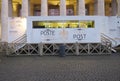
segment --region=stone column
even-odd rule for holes
[[[48,5],[47,0],[41,0],[41,16],[48,16]]]
[[[22,12],[21,10],[22,17],[26,17],[29,16],[29,0],[22,0]]]
[[[30,0],[28,0],[28,16],[31,16],[31,5]]]
[[[12,0],[8,0],[8,6],[9,10],[8,8],[9,17],[12,17],[13,15],[13,9]]]
[[[117,15],[120,16],[120,0],[117,0],[118,7],[117,8],[117,12],[118,10]]]
[[[111,10],[112,16],[116,16],[117,14],[117,1],[116,0],[112,0],[112,4],[111,2],[112,6],[112,9]]]
[[[66,0],[60,0],[60,16],[66,16]]]
[[[2,32],[1,37],[3,42],[8,42],[8,10],[9,12],[8,7],[8,0],[1,0],[1,6],[2,4],[1,9],[1,28],[2,26],[1,31]]]
[[[105,11],[104,2],[105,4],[104,0],[95,0],[95,15],[105,16],[103,15],[105,15]]]
[[[85,0],[78,0],[78,15],[83,16],[85,16],[85,10],[86,12],[85,7]]]

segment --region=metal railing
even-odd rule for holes
[[[41,56],[50,55],[59,55],[59,50],[60,52],[59,47],[60,49],[60,44],[52,43],[48,44],[42,43],[35,43],[37,44],[33,43],[26,43],[25,46],[15,51],[14,50],[16,46],[14,46],[19,44],[23,45],[23,43],[18,43],[13,45],[9,44],[9,46],[10,46],[7,51],[7,55],[12,56],[18,55],[16,56],[25,55],[37,55]],[[100,43],[66,43],[65,46],[65,55],[96,55],[107,54],[111,54],[111,51],[108,46],[105,46]]]
[[[59,55],[60,44],[56,43],[52,43],[48,44],[44,43],[26,43],[26,35],[24,35],[22,36],[16,40],[11,43],[0,43],[0,48],[3,48],[1,49],[5,48],[6,50],[6,55],[10,56],[14,56],[18,55],[16,56],[25,55],[38,55],[42,56],[47,55]],[[63,44],[65,45],[65,55],[96,55],[107,54],[111,54],[111,49],[112,41],[105,37],[105,35],[101,35],[103,36],[101,37],[102,43],[76,43],[78,42],[74,43],[67,43]],[[117,42],[115,41],[114,41],[115,43]]]
[[[27,35],[25,34],[23,35],[17,39],[11,42],[14,43],[23,43],[27,42]]]
[[[103,33],[101,33],[101,39],[102,43],[107,45],[107,43],[111,43],[112,47],[117,46],[117,41],[114,39],[108,36]]]
[[[11,42],[13,43],[9,43],[7,49],[8,50],[7,53],[8,51],[12,53],[15,52],[21,48],[26,45],[27,39],[27,37],[25,33],[24,35],[13,41]],[[10,51],[10,49],[11,49],[11,50]]]
[[[114,52],[117,52],[113,47],[117,46],[117,41],[114,39],[102,33],[101,34],[101,40],[102,44],[108,47],[109,47],[110,50]]]

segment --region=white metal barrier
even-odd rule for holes
[[[19,50],[15,50],[15,46],[19,44],[22,44],[20,43],[10,43],[12,44],[8,44],[7,52],[6,53],[7,55],[12,56],[19,55],[17,56],[24,55],[37,55],[41,56],[50,55],[59,55],[59,48],[60,44],[51,43],[49,44],[38,43],[34,44],[36,43],[30,44],[32,43],[26,43],[24,47],[20,48]],[[111,54],[111,50],[109,49],[111,46],[111,44],[107,45],[103,45],[100,43],[68,43],[64,44],[65,46],[65,55],[96,55],[107,54]]]

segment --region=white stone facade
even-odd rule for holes
[[[1,32],[2,41],[5,41],[5,43],[8,39],[8,34],[7,36],[8,32],[7,34],[8,28],[8,17],[12,17],[12,4],[11,0],[1,0],[1,6],[2,4],[1,13],[1,25],[2,29],[1,27],[2,34]],[[105,1],[103,0],[95,0],[94,6],[95,4],[95,11],[94,9],[95,15],[101,16],[105,16],[105,5],[104,7]],[[29,0],[22,0],[22,5],[21,16],[24,17],[28,17],[30,15],[30,11],[29,11],[30,9]],[[78,16],[85,16],[86,12],[85,4],[85,0],[78,0],[78,6],[77,4],[78,11],[77,9],[78,13]],[[41,16],[48,16],[48,0],[41,0]],[[66,16],[66,0],[60,0],[60,16]],[[117,0],[117,1],[118,7],[116,10],[117,10],[116,12],[119,17],[120,15],[120,0]],[[115,6],[117,4],[111,4]],[[116,1],[116,0],[112,0],[112,1]],[[115,9],[115,7],[113,8]]]

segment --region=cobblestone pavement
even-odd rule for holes
[[[120,55],[116,54],[115,55],[97,56],[68,56],[61,58],[63,57],[53,56],[45,56],[41,57],[37,56],[13,57],[9,57],[1,56],[0,59],[1,59],[0,64],[0,81],[120,81]]]

